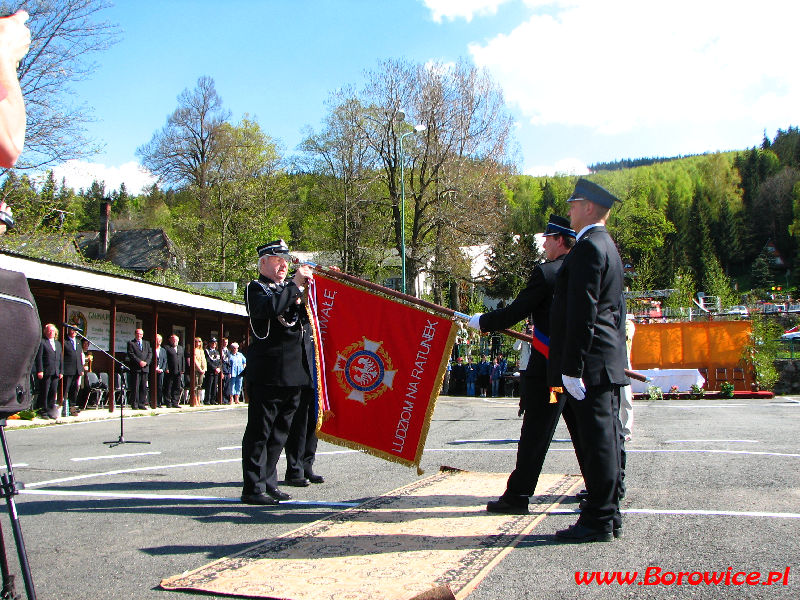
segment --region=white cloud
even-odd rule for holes
[[[800,22],[800,4],[794,0],[776,0],[768,2],[674,0],[670,2],[643,2],[639,0],[578,0],[554,2],[527,0],[534,15],[507,34],[498,36],[484,44],[470,44],[470,51],[476,64],[489,70],[503,88],[509,104],[516,105],[531,124],[588,127],[597,133],[616,134],[640,128],[715,123],[736,123],[744,119],[765,125],[775,123],[796,124],[800,97],[800,79],[794,75],[797,52],[795,38],[782,29],[782,24]],[[446,17],[443,2],[439,9]]]
[[[423,0],[424,5],[431,11],[431,16],[435,22],[440,23],[445,19],[452,21],[458,18],[462,18],[469,22],[476,16],[484,16],[496,14],[499,6],[510,0]]]
[[[584,162],[576,158],[566,158],[558,161],[553,165],[538,165],[525,168],[524,174],[535,176],[574,175],[588,175],[590,171]]]
[[[106,193],[119,189],[123,181],[129,194],[139,194],[146,187],[153,184],[156,180],[154,176],[144,169],[134,161],[127,162],[119,166],[108,166],[101,164],[78,160],[71,160],[53,168],[54,175],[56,182],[60,184],[63,177],[66,181],[67,186],[77,190],[82,188],[87,190],[95,180],[105,182]]]

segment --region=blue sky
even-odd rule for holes
[[[587,164],[630,157],[661,156],[746,148],[760,143],[764,129],[771,138],[777,129],[800,123],[800,86],[794,37],[782,24],[800,21],[800,4],[794,0],[749,1],[737,0],[673,0],[668,3],[637,0],[317,0],[119,0],[103,16],[121,27],[122,42],[95,57],[98,67],[91,78],[74,86],[75,100],[92,107],[95,120],[88,132],[104,149],[87,161],[58,167],[55,174],[75,187],[87,187],[94,177],[105,180],[109,190],[124,180],[131,191],[137,191],[148,179],[136,170],[135,150],[164,125],[182,90],[194,87],[200,75],[211,76],[224,103],[236,121],[248,112],[291,154],[301,141],[303,127],[320,127],[329,93],[345,85],[364,86],[363,71],[375,68],[381,59],[403,58],[416,62],[469,60],[489,71],[502,88],[515,120],[521,172],[536,174],[555,171],[583,173]]]

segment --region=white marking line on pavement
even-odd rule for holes
[[[665,443],[707,443],[715,442],[724,443],[728,442],[731,443],[759,443],[759,440],[748,440],[726,439],[680,439],[676,440],[666,440]]]
[[[800,519],[800,513],[780,513],[766,512],[744,511],[699,510],[687,510],[675,509],[671,510],[663,509],[622,509],[621,512],[627,514],[679,515],[700,516],[729,516],[773,518]],[[558,508],[547,511],[548,513],[557,514],[580,514],[580,509]]]
[[[79,480],[122,474],[168,469],[211,465],[241,461],[240,457],[232,459],[224,459],[212,461],[201,461],[197,462],[143,467],[127,469],[122,469],[96,473],[86,474],[26,484],[26,488],[42,487],[48,485],[58,483],[62,483]]]
[[[754,451],[725,450],[703,449],[638,449],[626,448],[627,453],[700,453],[723,454],[749,455],[764,456],[791,457],[800,457],[799,453],[785,453]],[[426,453],[433,452],[516,452],[516,448],[471,448],[460,447],[456,448],[441,448],[437,449],[429,448],[424,449]],[[574,452],[573,448],[554,448],[550,447],[549,452]]]
[[[162,453],[159,451],[150,451],[152,452],[147,452],[127,454],[110,455],[87,457],[83,457],[71,458],[70,460],[75,462],[95,460],[111,459],[142,456],[149,455],[158,455]]]
[[[482,439],[460,440],[454,440],[449,443],[461,443],[459,444],[468,443],[488,443],[486,442],[495,443],[518,443],[520,439],[501,438],[503,439]]]
[[[26,467],[30,465],[27,463],[12,463],[12,468],[22,467]]]
[[[133,493],[78,491],[54,490],[32,490],[22,489],[19,494],[50,496],[75,497],[86,497],[118,499],[163,500],[196,501],[213,501],[242,503],[239,498],[209,496],[202,496],[178,494],[151,494]],[[311,501],[291,500],[279,504],[319,505],[348,508],[358,506],[358,503],[346,502]]]
[[[314,456],[327,455],[334,455],[345,454],[360,453],[360,450],[340,450],[338,451],[328,451],[316,452]],[[222,451],[241,450],[241,445],[237,446],[218,447],[217,450]]]
[[[708,408],[716,408],[739,407],[750,406],[746,404],[725,404],[703,405],[688,405],[666,404],[657,404],[651,406],[654,408],[672,408],[685,409]]]

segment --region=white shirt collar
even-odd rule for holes
[[[600,222],[596,222],[598,223],[593,223],[586,226],[579,231],[576,237],[576,241],[581,239],[581,238],[589,229],[604,225]]]

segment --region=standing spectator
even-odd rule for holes
[[[207,365],[203,346],[203,342],[200,337],[196,337],[194,341],[193,365],[195,380],[191,405],[196,406],[202,404],[202,396],[204,377],[207,370]]]
[[[228,387],[227,393],[233,404],[240,404],[239,398],[242,392],[243,373],[246,366],[246,359],[243,354],[238,352],[239,344],[233,341],[230,345],[228,364],[229,364]]]
[[[477,366],[477,384],[480,397],[486,397],[489,390],[490,381],[491,365],[487,359],[486,355],[482,355],[480,361]]]
[[[467,362],[465,366],[465,373],[466,395],[469,396],[476,396],[476,383],[478,375],[476,366],[472,361],[471,355],[467,355]]]
[[[581,178],[568,202],[571,227],[577,231],[577,242],[565,260],[556,278],[551,314],[548,379],[551,386],[563,386],[567,394],[567,405],[573,409],[576,418],[579,458],[588,494],[579,518],[571,527],[557,531],[556,536],[568,542],[610,541],[622,533],[622,521],[619,507],[621,476],[621,425],[619,419],[619,388],[630,383],[624,371],[627,364],[624,326],[626,310],[623,294],[624,284],[623,266],[617,249],[605,226],[612,206],[617,199],[601,186]]]
[[[458,396],[466,393],[466,369],[463,361],[463,357],[459,356],[453,366],[451,375],[450,392],[450,396]]]
[[[183,347],[179,345],[179,337],[174,334],[169,337],[169,344],[164,348],[166,356],[165,381],[164,384],[164,397],[166,405],[173,408],[178,408],[180,403],[180,397],[183,386],[183,378],[185,361]]]
[[[631,440],[631,433],[634,419],[633,406],[632,402],[633,398],[632,388],[629,384],[621,388],[620,397],[620,418],[623,438],[626,442]],[[631,370],[631,358],[632,344],[635,331],[634,314],[628,313],[626,317],[625,326],[625,331],[627,358],[627,367]]]
[[[145,410],[148,406],[148,388],[149,366],[152,361],[153,355],[149,342],[143,339],[143,329],[135,329],[135,339],[128,342],[127,347],[127,355],[130,368],[129,383],[129,392],[131,396],[131,404],[133,409]]]
[[[288,270],[289,248],[283,240],[276,240],[258,248],[259,260],[259,278],[250,282],[245,289],[245,301],[254,338],[248,349],[248,420],[242,443],[243,489],[241,499],[243,503],[266,505],[290,499],[290,495],[277,489],[277,463],[287,439],[292,419],[299,405],[304,389],[313,387],[311,365],[314,360],[314,350],[310,324],[303,297],[308,280],[313,276],[310,266],[304,264],[299,266],[291,280],[285,281]]]
[[[69,416],[72,408],[77,408],[77,396],[80,377],[83,372],[83,364],[81,358],[81,350],[77,338],[77,329],[67,328],[63,348],[63,379],[64,383],[63,394],[63,404],[61,416]]]
[[[221,340],[220,354],[221,358],[222,382],[223,404],[231,404],[231,398],[229,390],[230,371],[230,367],[228,363],[231,351],[228,347],[228,338],[223,337]]]
[[[495,357],[491,365],[490,375],[491,395],[493,397],[498,397],[499,391],[500,380],[502,377],[502,368],[499,362],[498,357]]]
[[[216,405],[220,404],[219,395],[219,383],[222,370],[220,353],[217,349],[217,339],[213,336],[209,341],[208,347],[206,348],[205,353],[207,368],[204,385],[205,395],[205,404],[211,404]]]
[[[154,354],[156,365],[156,405],[161,408],[167,404],[164,399],[164,375],[167,364],[167,357],[165,348],[162,345],[163,338],[160,334],[156,334],[156,342],[154,350]]]
[[[43,412],[43,418],[50,419],[58,419],[59,409],[57,402],[58,385],[63,376],[63,358],[61,346],[56,343],[57,331],[55,325],[48,323],[43,328],[44,335],[35,359],[35,370],[39,385],[39,399]]]

